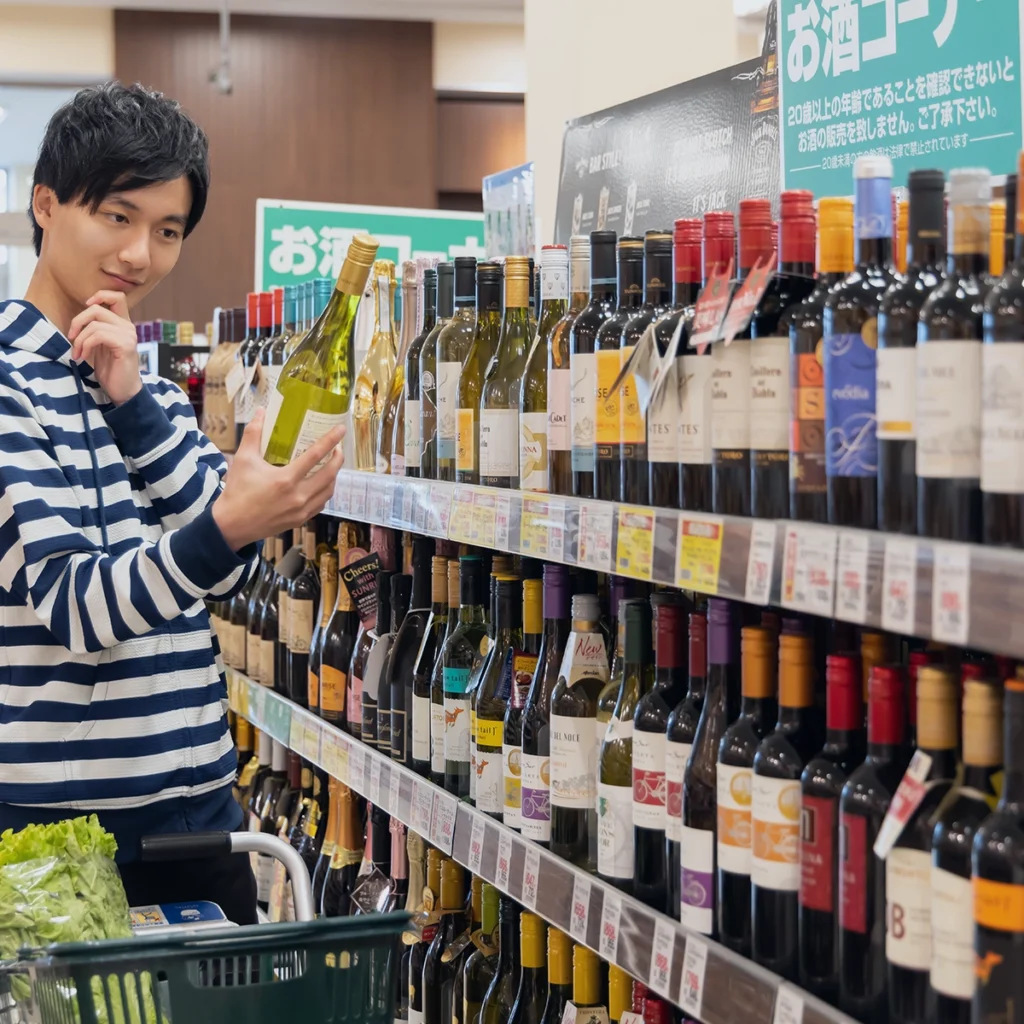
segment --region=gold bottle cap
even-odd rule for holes
[[[368,235],[357,234],[352,239],[336,285],[336,289],[351,296],[360,296],[364,289],[379,246],[378,240]]]
[[[448,597],[448,561],[445,557],[432,556],[432,602],[436,604],[446,604]]]
[[[917,684],[917,726],[918,746],[926,750],[938,750],[955,749],[957,745],[957,706],[958,698],[957,687],[951,672],[932,666],[923,666],[918,669]]]
[[[460,909],[465,903],[465,882],[463,868],[456,862],[447,858],[442,861],[441,870],[441,909],[446,911]]]
[[[541,580],[531,579],[523,581],[523,626],[525,634],[543,634],[543,585]]]
[[[783,707],[809,707],[813,702],[813,647],[810,636],[783,633],[779,638],[779,701]]]
[[[510,575],[513,570],[513,560],[511,556],[499,554],[492,556],[491,567],[491,576],[494,577],[506,575]]]
[[[967,680],[964,685],[963,706],[963,738],[962,742],[963,760],[966,765],[995,767],[1003,764],[1002,723],[1003,711],[1002,692],[999,686],[986,680]]]
[[[523,911],[520,916],[522,968],[541,968],[545,966],[545,943],[546,923],[538,916],[532,913]]]
[[[596,953],[584,946],[575,943],[573,947],[573,1002],[578,1006],[597,1005],[600,1000],[599,961]]]
[[[528,280],[530,275],[529,268],[529,259],[524,256],[506,256],[504,263],[504,273],[506,280],[513,278]]]
[[[989,260],[990,274],[994,277],[1001,276],[1005,268],[1005,243],[1007,235],[1005,231],[1006,203],[1005,199],[996,199],[989,203],[990,217]]]
[[[818,267],[820,273],[849,273],[854,268],[854,219],[853,200],[843,197],[823,197],[818,204],[819,244]]]
[[[886,635],[879,633],[866,631],[861,634],[861,653],[863,688],[863,696],[866,703],[868,699],[868,683],[872,667],[882,664],[888,660],[888,645]]]
[[[758,698],[772,697],[776,691],[775,666],[776,662],[775,649],[775,638],[771,630],[764,627],[744,627],[741,632],[741,657],[742,675],[741,688],[743,697]]]
[[[402,262],[402,282],[403,288],[417,288],[417,267],[415,261],[407,260]]]
[[[632,978],[627,972],[615,965],[609,965],[608,988],[609,1004],[608,1008],[610,1020],[619,1021],[623,1014],[632,1008]]]
[[[429,848],[427,854],[427,884],[437,897],[439,893],[441,877],[441,868],[443,856],[439,850],[435,848]]]
[[[551,926],[548,930],[548,971],[549,985],[568,985],[572,983],[572,942],[568,935]]]

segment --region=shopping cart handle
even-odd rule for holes
[[[230,854],[232,850],[232,833],[228,831],[206,831],[159,834],[146,836],[141,839],[141,861],[146,862],[162,862],[215,857]]]

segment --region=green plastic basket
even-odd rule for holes
[[[406,913],[393,913],[182,934],[96,942],[58,944],[36,953],[28,962],[34,999],[42,1024],[222,1024],[237,1021],[252,1024],[278,1024],[296,1019],[306,1024],[392,1024],[394,1016],[395,977],[401,957],[401,935],[410,920]]]

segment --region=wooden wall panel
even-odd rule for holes
[[[440,97],[438,101],[438,152],[437,189],[442,192],[480,192],[482,177],[520,164],[525,161],[525,110],[522,98],[510,100],[448,98]]]
[[[255,201],[259,197],[433,208],[436,204],[436,102],[432,84],[432,26],[428,23],[233,16],[231,22],[233,94],[221,95],[207,79],[218,58],[218,27],[215,15],[117,10],[115,17],[115,66],[117,78],[154,87],[177,99],[206,130],[211,144],[212,189],[204,220],[185,243],[180,263],[164,283],[139,307],[136,318],[193,319],[200,330],[216,305],[241,304],[253,284]]]

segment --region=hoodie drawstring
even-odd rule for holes
[[[77,366],[72,362],[71,367],[77,386],[79,406],[82,417],[84,430],[90,454],[95,481],[97,497],[97,508],[104,553],[110,554],[105,507],[102,488],[100,481],[100,470],[94,441],[89,424],[88,411],[84,387]]]

